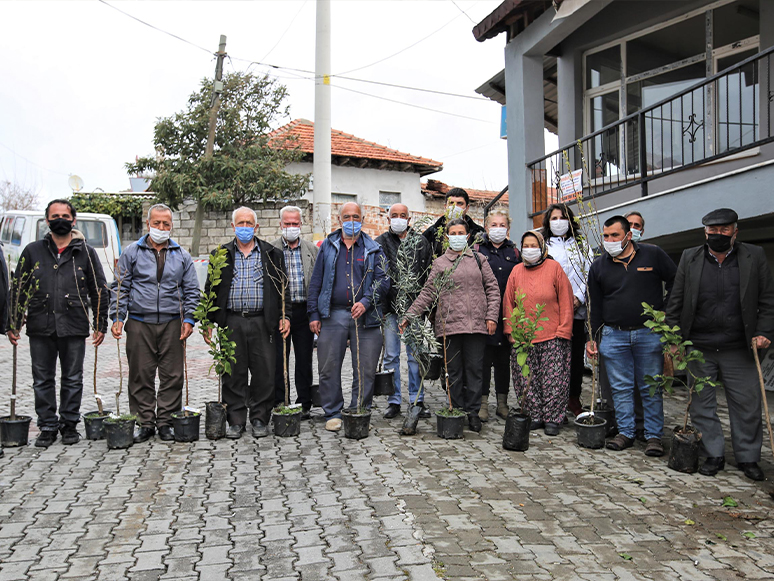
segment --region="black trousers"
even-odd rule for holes
[[[227,417],[229,425],[245,425],[249,414],[251,421],[258,419],[267,424],[270,419],[274,395],[275,360],[274,329],[269,329],[263,316],[245,318],[240,315],[229,312],[226,319],[227,326],[232,330],[230,340],[236,342],[235,357],[236,361],[232,366],[231,374],[224,374],[222,380],[223,400],[227,405]],[[250,378],[248,384],[248,371]]]
[[[285,400],[284,375],[284,365],[289,359],[292,340],[295,357],[295,384],[297,395],[295,403],[300,403],[307,409],[311,407],[311,387],[313,380],[313,361],[314,335],[309,328],[309,321],[307,311],[307,302],[302,303],[293,303],[291,310],[291,330],[289,336],[285,339],[286,347],[286,361],[283,363],[283,348],[281,335],[278,330],[275,335],[276,339],[275,391],[274,400],[275,405],[283,404]],[[288,372],[290,382],[290,368]]]
[[[494,378],[495,390],[497,394],[508,394],[510,386],[511,375],[510,362],[512,347],[510,343],[506,338],[503,345],[486,345],[484,355],[482,393],[485,396],[490,394],[491,374],[492,367],[494,367]]]
[[[453,407],[461,409],[470,414],[479,414],[483,385],[483,362],[487,336],[483,334],[460,334],[446,337],[446,353],[452,403]]]
[[[569,398],[579,398],[582,391],[582,387],[584,371],[584,360],[586,337],[585,319],[574,319],[573,323],[571,347],[571,360],[570,379]]]

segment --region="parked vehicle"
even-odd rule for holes
[[[12,210],[4,213],[0,218],[0,239],[8,261],[9,269],[14,270],[23,249],[30,242],[43,239],[49,231],[43,210],[25,211]],[[121,245],[119,232],[114,218],[106,214],[86,213],[77,213],[75,228],[84,234],[87,243],[94,247],[99,257],[108,284],[113,281],[113,271],[121,252]]]

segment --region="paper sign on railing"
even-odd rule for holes
[[[582,183],[582,169],[579,169],[572,172],[560,176],[560,186],[563,202],[574,201],[578,195],[582,193],[583,188]]]

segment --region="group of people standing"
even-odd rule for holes
[[[258,216],[245,206],[232,212],[233,240],[225,245],[226,261],[219,280],[208,281],[204,292],[215,292],[214,323],[230,329],[236,360],[223,379],[229,438],[240,438],[249,426],[254,437],[267,437],[271,408],[285,400],[284,357],[294,350],[296,399],[307,419],[312,406],[313,354],[316,335],[320,399],[328,431],[339,431],[344,403],[341,368],[348,347],[352,357],[352,393],[348,408],[371,408],[375,374],[382,350],[384,368],[394,370],[394,389],[383,416],[391,420],[402,412],[401,335],[413,319],[429,318],[445,355],[452,406],[467,413],[469,429],[479,431],[488,419],[493,374],[497,416],[506,418],[511,381],[523,409],[532,419],[531,428],[556,436],[569,413],[580,415],[585,356],[603,365],[615,413],[618,433],[606,444],[611,451],[631,448],[637,435],[635,403],[641,404],[646,455],[662,456],[663,405],[661,392],[651,395],[643,377],[663,373],[664,357],[660,336],[646,328],[642,302],[667,312],[667,321],[704,353],[704,363],[695,363],[695,374],[723,380],[731,418],[733,448],[738,466],[752,479],[764,478],[758,464],[762,440],[761,397],[755,387],[751,345],[766,349],[774,336],[774,285],[763,249],[736,240],[738,216],[730,209],[715,210],[704,217],[706,244],[685,251],[678,266],[657,246],[641,243],[645,219],[638,213],[611,217],[604,223],[601,248],[591,248],[569,206],[555,203],[545,211],[542,227],[522,233],[518,245],[512,242],[508,209],[491,210],[482,228],[468,214],[469,196],[457,187],[446,194],[446,213],[420,234],[412,229],[410,208],[400,203],[389,208],[390,228],[375,239],[362,231],[363,209],[354,201],[340,206],[338,227],[319,247],[301,238],[302,210],[290,205],[280,211],[281,236],[271,243],[257,238]],[[201,295],[191,256],[172,239],[173,212],[163,204],[152,205],[147,216],[148,233],[125,250],[117,262],[112,286],[108,288],[98,259],[76,228],[76,211],[67,200],[53,200],[45,211],[50,234],[24,249],[15,278],[27,271],[37,285],[27,314],[39,435],[36,446],[51,446],[60,431],[65,445],[77,442],[85,340],[91,329],[94,346],[103,342],[109,316],[113,338],[126,338],[130,411],[138,417],[136,443],[155,436],[172,441],[171,414],[182,407],[184,341],[194,331],[194,312]],[[699,472],[712,476],[725,465],[724,441],[712,388],[694,397],[690,411],[707,457]],[[527,357],[531,378],[527,381],[513,349],[513,312],[521,306],[529,317],[540,304],[543,311]],[[420,406],[420,417],[428,417],[417,356],[407,343],[408,402]],[[416,280],[417,292],[398,301],[397,260],[409,261],[408,274]],[[16,345],[20,323],[8,328],[7,300],[0,295],[4,329]],[[56,407],[55,365],[58,357],[62,368],[59,416]]]

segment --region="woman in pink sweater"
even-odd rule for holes
[[[517,293],[526,294],[524,305],[530,318],[537,304],[545,305],[542,316],[549,320],[539,322],[542,330],[538,331],[527,359],[531,377],[530,388],[524,400],[523,411],[532,418],[531,429],[544,428],[545,435],[556,436],[563,422],[569,394],[571,347],[574,308],[572,286],[562,267],[549,256],[545,242],[541,234],[536,231],[528,231],[522,237],[522,264],[517,265],[511,272],[503,298],[504,332],[513,344],[511,318]],[[526,381],[516,360],[517,353],[514,349],[510,358],[516,396],[520,398],[526,386]]]

